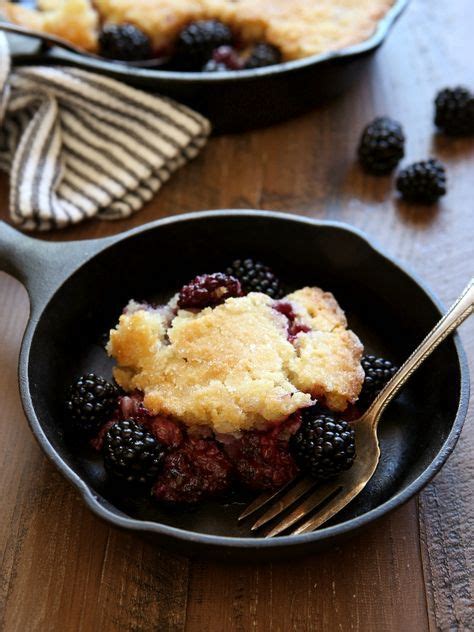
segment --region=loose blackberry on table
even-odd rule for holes
[[[365,373],[365,378],[358,402],[364,406],[370,405],[375,398],[380,392],[390,379],[394,376],[399,368],[389,360],[373,355],[365,355],[360,361]]]
[[[112,416],[117,406],[117,399],[120,393],[118,388],[101,377],[93,373],[89,373],[77,379],[70,387],[65,406],[68,419],[73,430],[87,438],[96,434],[102,424]]]
[[[367,172],[377,175],[384,175],[390,173],[397,165],[404,155],[404,148],[405,138],[401,125],[397,122],[387,117],[379,117],[370,123],[364,130],[359,144],[358,153],[359,159],[362,165]]]
[[[114,477],[132,484],[143,484],[151,482],[156,478],[161,468],[165,453],[163,446],[157,441],[155,437],[140,424],[132,419],[116,421],[106,434],[103,443],[104,467]]]
[[[302,411],[302,423],[299,429],[290,440],[290,449],[294,459],[301,469],[309,474],[316,480],[323,480],[331,478],[348,469],[352,466],[355,458],[355,432],[348,422],[338,419],[334,415],[320,411],[319,407],[312,407]]]
[[[141,61],[152,57],[152,49],[150,40],[146,34],[132,24],[107,24],[102,29],[99,35],[99,54],[106,58],[124,61]]]
[[[438,128],[447,134],[455,136],[465,136],[474,134],[474,94],[466,88],[461,87],[443,89],[437,95],[435,101],[435,123]]]
[[[418,162],[411,165],[402,170],[398,175],[396,182],[396,186],[403,198],[409,201],[431,204],[435,202],[441,197],[446,194],[446,173],[443,165],[438,159],[429,159],[429,160]]]
[[[227,270],[227,274],[234,276],[240,281],[245,292],[261,292],[275,299],[280,298],[283,294],[279,278],[274,274],[271,268],[259,261],[248,258],[243,260],[239,259],[235,260]]]

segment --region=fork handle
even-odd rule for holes
[[[383,411],[413,373],[447,336],[451,334],[461,323],[471,315],[474,310],[474,278],[469,284],[449,310],[441,319],[401,367],[380,393],[367,411],[365,415],[373,420],[373,424],[376,425]]]

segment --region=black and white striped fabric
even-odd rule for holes
[[[65,227],[95,216],[110,220],[124,218],[139,210],[158,190],[174,171],[196,155],[205,143],[210,132],[210,124],[205,118],[189,109],[168,99],[149,95],[106,77],[69,67],[22,67],[11,71],[7,39],[0,32],[0,168],[10,173],[10,213],[13,221],[25,230],[46,230]]]

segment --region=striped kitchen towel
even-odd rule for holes
[[[175,170],[197,154],[206,141],[210,132],[210,124],[205,118],[189,109],[166,98],[153,96],[129,87],[107,77],[68,67],[26,66],[11,70],[8,46],[5,36],[0,33],[0,168],[10,173],[10,212],[13,222],[27,230],[46,230],[65,227],[91,217],[106,219],[122,219],[139,210],[159,189]]]

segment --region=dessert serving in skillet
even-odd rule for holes
[[[393,0],[129,0],[39,0],[36,10],[5,1],[2,6],[4,16],[11,21],[35,30],[59,36],[85,50],[107,58],[125,61],[145,60],[151,58],[167,58],[174,69],[211,71],[248,69],[340,50],[368,39],[374,32],[378,23],[393,5]]]
[[[18,66],[36,64],[73,66],[102,73],[142,89],[150,89],[191,107],[208,117],[217,133],[238,131],[270,124],[301,113],[342,92],[361,80],[371,60],[410,0],[322,0],[318,1],[246,0],[138,0],[132,3],[122,0],[93,3],[87,0],[19,0],[15,3],[0,0],[0,30],[7,31],[13,63]]]
[[[355,457],[354,431],[346,420],[357,416],[357,400],[366,407],[396,369],[387,361],[369,356],[362,358],[363,345],[349,328],[345,315],[332,294],[315,287],[307,287],[285,294],[276,275],[264,264],[249,259],[236,261],[223,273],[203,274],[181,288],[166,304],[129,301],[114,329],[110,330],[106,350],[115,362],[113,384],[92,373],[84,375],[72,384],[66,403],[66,427],[73,443],[86,441],[103,456],[105,469],[114,480],[137,487],[127,493],[152,493],[155,499],[166,502],[190,503],[227,494],[238,489],[276,491],[303,471],[317,480],[326,480],[351,467]]]

